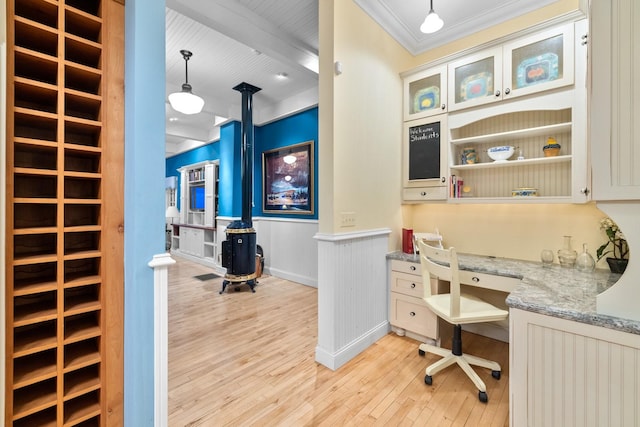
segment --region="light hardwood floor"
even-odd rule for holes
[[[388,426],[508,426],[508,344],[472,334],[463,333],[464,349],[476,355],[498,361],[503,368],[501,381],[494,380],[488,371],[478,370],[488,388],[489,403],[479,403],[475,387],[462,371],[454,366],[434,376],[432,386],[424,385],[424,368],[439,358],[433,355],[418,356],[418,341],[390,333],[335,372],[313,361],[317,340],[317,289],[264,275],[253,294],[246,285],[231,286],[224,295],[219,295],[222,279],[201,281],[192,277],[211,272],[206,267],[175,257],[178,263],[169,269],[169,423],[171,427],[194,426],[353,426],[373,425]]]

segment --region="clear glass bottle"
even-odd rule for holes
[[[571,248],[571,236],[563,236],[564,240],[564,244],[562,249],[558,250],[558,259],[561,266],[568,268],[573,268],[575,264],[577,256],[577,252]]]
[[[588,251],[587,248],[587,244],[583,242],[583,253],[579,254],[576,260],[576,269],[580,271],[586,272],[590,272],[595,270],[595,264],[596,264],[594,259]]]

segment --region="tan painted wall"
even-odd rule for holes
[[[446,246],[454,246],[461,252],[474,253],[539,261],[541,249],[552,249],[555,253],[563,246],[563,235],[572,235],[573,249],[580,251],[584,242],[594,259],[596,250],[606,239],[604,232],[599,229],[599,220],[605,216],[594,203],[584,205],[570,204],[511,205],[501,204],[456,205],[452,204],[423,204],[406,209],[405,224],[417,231],[432,231],[437,227],[443,235]],[[607,268],[606,262],[602,259],[597,268]]]
[[[320,2],[320,99],[319,108],[320,122],[319,137],[320,141],[320,227],[320,233],[340,233],[387,227],[401,229],[401,149],[400,145],[401,129],[402,83],[398,73],[410,66],[413,57],[351,1],[337,0],[324,0]],[[341,212],[355,212],[356,226],[341,228],[340,217]],[[334,61],[341,61],[343,72],[339,76],[334,73]],[[324,33],[333,25],[333,39]]]

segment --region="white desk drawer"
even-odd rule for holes
[[[462,284],[500,291],[509,293],[513,291],[520,281],[520,279],[510,277],[494,275],[463,270],[459,270],[459,279],[461,284]]]
[[[420,263],[416,263],[412,262],[396,260],[391,260],[391,270],[419,276],[421,276],[421,267]]]
[[[412,297],[394,292],[391,292],[390,323],[394,326],[399,327],[430,338],[438,339],[438,318],[425,304],[421,298]]]
[[[397,292],[414,297],[423,298],[423,288],[422,277],[417,275],[403,273],[401,272],[392,271],[391,276],[391,292]]]
[[[439,186],[437,187],[406,188],[403,189],[403,199],[406,201],[417,201],[440,200],[446,200],[448,195],[448,186]]]

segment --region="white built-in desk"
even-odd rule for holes
[[[509,368],[510,418],[512,426],[553,426],[576,425],[640,426],[640,322],[601,314],[596,311],[596,296],[615,284],[621,276],[602,269],[587,273],[555,265],[545,268],[538,262],[465,254],[459,254],[461,281],[467,284],[466,291],[474,287],[485,297],[488,292],[499,292],[510,311],[508,328],[510,347]],[[421,274],[418,256],[395,252],[387,255],[390,282],[393,286],[397,273],[393,265],[399,263],[413,268],[413,273]],[[395,331],[394,319],[390,318],[390,322]],[[391,287],[392,301],[395,290]]]

